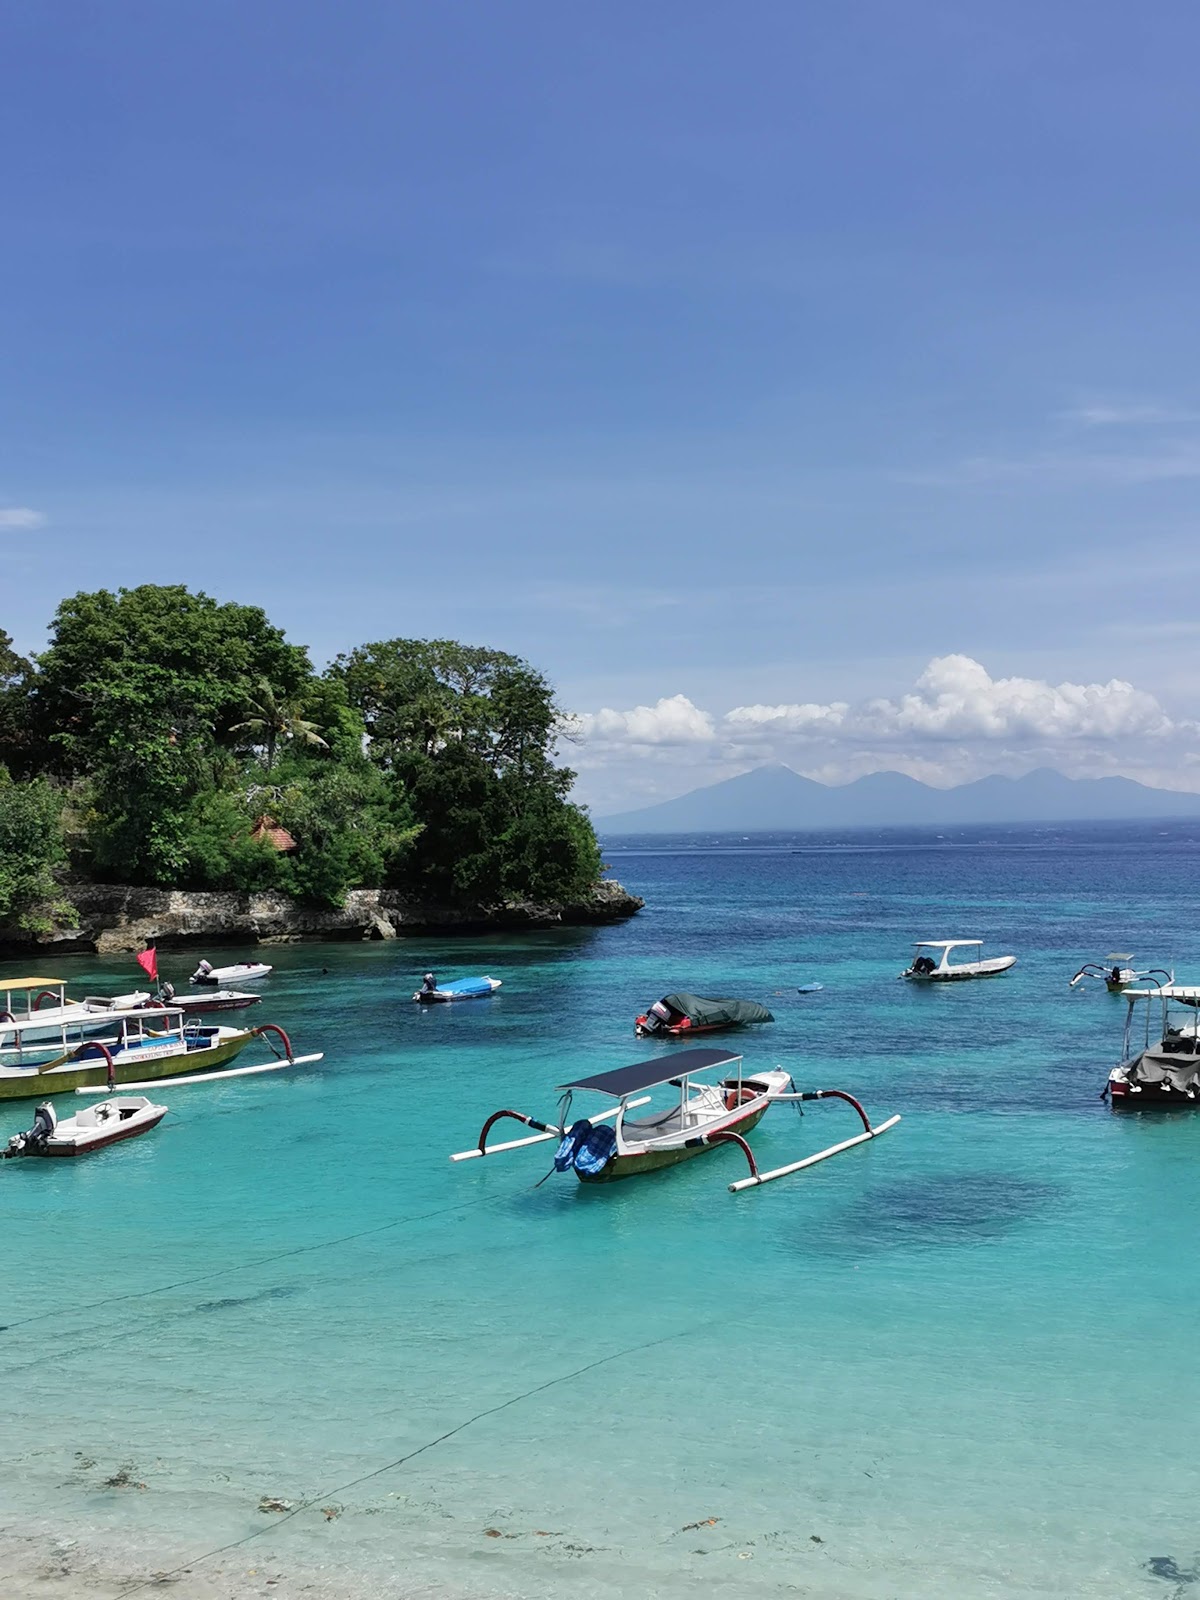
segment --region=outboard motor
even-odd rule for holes
[[[48,1102],[37,1106],[33,1126],[24,1133],[19,1133],[11,1137],[5,1155],[14,1156],[36,1153],[45,1146],[48,1139],[54,1132],[57,1122],[57,1118],[52,1104]]]

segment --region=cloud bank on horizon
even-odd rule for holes
[[[846,701],[738,705],[720,714],[701,708],[682,692],[626,710],[607,708],[570,717],[571,761],[580,774],[580,795],[600,813],[665,798],[767,762],[780,761],[819,781],[839,784],[876,770],[896,770],[933,784],[952,785],[997,772],[1015,776],[1046,764],[1074,777],[1124,775],[1155,786],[1200,790],[1200,723],[1170,716],[1154,695],[1120,679],[1089,683],[1059,682],[1016,676],[993,678],[982,663],[963,653],[934,657],[909,689],[895,696]]]

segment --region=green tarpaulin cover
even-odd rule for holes
[[[737,999],[708,999],[689,993],[680,992],[665,996],[662,1002],[672,1013],[688,1017],[694,1026],[714,1026],[722,1024],[745,1024],[770,1022],[774,1020],[772,1013],[763,1006],[755,1002]]]

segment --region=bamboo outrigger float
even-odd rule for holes
[[[797,1091],[790,1075],[780,1067],[746,1077],[740,1054],[700,1047],[563,1084],[558,1123],[543,1122],[508,1108],[493,1113],[484,1124],[476,1147],[450,1156],[453,1161],[464,1161],[558,1139],[554,1170],[573,1170],[581,1183],[607,1182],[669,1167],[726,1143],[738,1146],[748,1161],[750,1175],[729,1185],[731,1192],[758,1186],[806,1168],[889,1130],[901,1120],[898,1114],[873,1127],[857,1099],[841,1090]],[[864,1129],[851,1138],[779,1168],[761,1173],[746,1139],[773,1103],[839,1098],[855,1107]],[[593,1117],[570,1122],[570,1105],[576,1092],[594,1092],[616,1100],[617,1105]],[[489,1146],[486,1140],[495,1123],[508,1117],[536,1130],[533,1136]],[[626,1113],[651,1101],[648,1091],[665,1085],[679,1090],[678,1100],[641,1118],[630,1119]],[[695,1073],[722,1072],[719,1082],[695,1081]]]

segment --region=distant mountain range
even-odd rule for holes
[[[1116,821],[1200,817],[1200,795],[1151,788],[1125,778],[1071,779],[1051,769],[1038,769],[1016,780],[996,775],[949,789],[937,789],[898,772],[877,772],[842,786],[828,786],[799,775],[785,765],[768,765],[653,806],[597,819],[603,834],[830,830],[859,827],[895,827],[1090,821]]]

